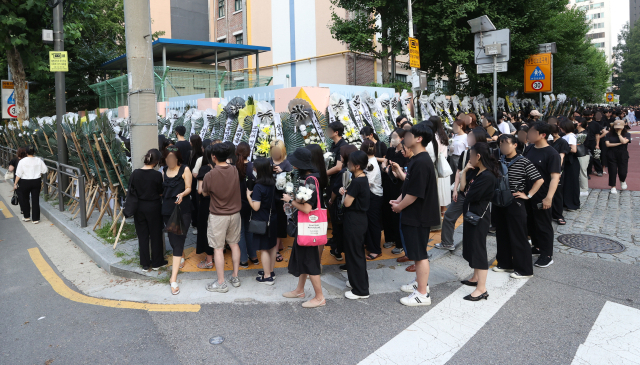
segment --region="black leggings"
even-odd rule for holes
[[[139,200],[138,204],[138,208],[134,216],[134,221],[137,237],[138,235],[140,262],[141,266],[146,267],[161,267],[164,263],[162,230],[163,228],[161,210],[161,200],[149,201]]]
[[[607,162],[608,162],[609,186],[614,187],[616,186],[616,175],[618,176],[621,183],[626,181],[628,170],[628,164],[629,156],[628,151],[624,150],[619,151],[612,148],[609,151]]]
[[[20,205],[25,219],[30,218],[34,221],[40,221],[40,215],[39,196],[41,188],[41,178],[37,179],[20,179],[18,182],[18,192]]]
[[[171,233],[167,233],[169,240],[171,246],[173,250],[173,256],[178,257],[182,256],[186,239],[186,237],[191,220],[191,214],[183,212],[182,217],[183,225],[187,228],[187,232],[185,232],[185,235],[178,235]],[[170,217],[169,215],[164,215],[163,218],[166,227],[166,225]]]

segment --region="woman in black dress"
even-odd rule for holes
[[[344,231],[344,245],[348,277],[347,287],[353,288],[344,294],[347,299],[365,299],[369,297],[369,286],[364,246],[368,223],[367,211],[370,207],[370,196],[369,181],[364,171],[369,163],[367,154],[362,151],[355,151],[349,155],[348,169],[352,174],[352,179],[348,186],[340,188],[340,194],[344,196],[344,205],[345,209],[343,223],[350,228]]]
[[[207,230],[210,211],[210,196],[204,196],[202,193],[202,186],[205,175],[213,169],[213,162],[209,159],[213,152],[212,149],[213,145],[210,145],[205,148],[205,154],[200,158],[202,162],[198,169],[198,174],[194,177],[197,181],[197,189],[199,202],[198,209],[198,227],[196,245],[196,254],[200,254],[205,253],[206,258],[196,266],[200,269],[212,269],[214,266],[213,258],[214,250],[208,243]]]
[[[189,162],[189,167],[193,175],[194,168],[199,160],[203,155],[203,145],[201,137],[199,135],[193,134],[189,139],[191,146],[191,154]],[[197,179],[193,178],[192,181],[192,190],[190,196],[192,205],[191,218],[192,219],[191,224],[193,228],[193,234],[197,235],[198,225],[198,214],[199,210],[198,208],[199,202],[197,188]]]
[[[277,214],[277,243],[276,262],[282,262],[283,258],[279,251],[284,249],[282,239],[286,239],[288,237],[286,227],[287,229],[287,217],[284,211],[284,202],[281,200],[284,190],[280,190],[276,188],[276,194],[275,211]],[[284,142],[278,139],[271,142],[270,147],[271,164],[275,178],[279,174],[287,173],[292,171],[292,166],[286,158],[286,148]]]
[[[159,150],[155,149],[150,149],[144,157],[144,167],[134,170],[130,175],[128,191],[139,199],[137,209],[134,215],[134,223],[137,236],[138,235],[140,263],[143,269],[146,273],[151,268],[157,270],[168,263],[163,256],[163,244],[162,231],[163,227],[161,210],[162,204],[163,182],[163,178],[162,174],[154,169],[161,161],[162,156]]]
[[[486,288],[487,273],[489,269],[486,245],[486,237],[489,231],[490,219],[489,205],[493,197],[496,180],[499,174],[498,169],[498,164],[487,143],[480,142],[473,145],[470,150],[470,158],[461,175],[460,189],[466,192],[463,209],[465,216],[469,211],[481,217],[476,226],[465,221],[463,225],[463,258],[469,262],[469,266],[475,270],[471,279],[462,281],[465,285],[477,287],[472,293],[464,297],[465,300],[476,301],[489,298]]]
[[[275,210],[275,180],[271,166],[270,160],[266,158],[259,158],[252,163],[256,174],[256,182],[252,191],[247,188],[247,198],[252,210],[250,221],[256,221],[267,222],[267,230],[266,234],[253,233],[253,246],[261,251],[261,260],[263,269],[255,279],[259,282],[268,285],[274,285],[274,271],[277,248],[277,226],[276,228],[277,216]]]
[[[162,215],[166,225],[177,204],[180,205],[184,227],[188,229],[191,219],[191,207],[190,196],[192,175],[188,166],[182,164],[183,162],[182,157],[178,148],[174,146],[166,147],[163,155],[163,159],[165,163],[163,188],[164,187],[162,207]],[[173,250],[173,255],[172,274],[170,279],[172,294],[177,295],[180,291],[177,282],[177,276],[179,269],[183,267],[184,263],[184,245],[186,238],[187,231],[182,235],[177,235],[173,233],[168,233],[169,242]]]
[[[343,186],[343,174],[351,175],[347,167],[350,154],[358,150],[354,145],[345,145],[340,148],[339,153],[343,168],[335,175],[337,175],[330,187],[331,195],[329,202],[330,207],[336,204],[336,208],[334,211],[336,215],[341,211],[343,212],[341,205],[342,200],[340,190]],[[344,227],[343,222],[339,219],[335,219],[336,224],[332,224],[332,237],[342,237],[338,240],[333,240],[333,242],[329,253],[338,261],[344,260],[342,254],[344,251]],[[342,271],[347,271],[347,264],[339,266]]]
[[[577,138],[574,133],[575,127],[573,122],[562,116],[558,123],[558,128],[563,134],[562,138],[566,141],[569,147],[569,152],[566,154],[565,159],[563,173],[564,178],[562,191],[563,199],[563,206],[572,211],[580,208],[580,166],[577,154]]]
[[[319,252],[317,247],[309,246],[298,246],[296,237],[294,241],[288,267],[289,273],[299,278],[297,288],[282,295],[287,298],[305,298],[304,286],[308,275],[312,283],[315,293],[315,298],[301,304],[306,308],[313,308],[327,305],[323,295],[320,276],[321,272],[321,265]],[[311,198],[307,202],[295,200],[288,194],[283,194],[282,200],[301,212],[307,213],[317,208],[318,200],[318,191],[315,187],[316,183],[320,176],[319,173],[311,173],[314,169],[312,162],[311,151],[304,148],[299,148],[287,156],[294,169],[298,169],[301,177],[300,184],[312,187],[313,193]],[[321,208],[324,208],[323,202],[320,200]],[[297,212],[292,215],[297,218]]]
[[[560,154],[562,171],[559,183],[552,200],[552,219],[556,221],[560,225],[565,225],[566,223],[563,214],[563,189],[565,178],[565,169],[567,157],[571,152],[571,149],[567,141],[563,138],[559,136],[559,130],[556,124],[550,124],[553,141],[549,144]]]
[[[326,188],[328,186],[329,180],[328,176],[326,172],[326,167],[322,148],[317,144],[310,144],[305,146],[305,148],[312,152],[312,157],[311,161],[314,168],[313,172],[319,174],[319,185],[322,193]],[[324,245],[319,245],[318,249],[320,257],[321,259],[323,254],[324,249]],[[323,197],[324,196],[320,195],[320,199],[324,201]]]

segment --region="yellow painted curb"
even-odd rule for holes
[[[0,202],[0,209],[2,209],[2,212],[5,218],[12,218],[13,216],[11,212],[7,207],[1,200]]]
[[[57,293],[63,297],[76,302],[81,303],[115,308],[136,309],[151,311],[174,312],[199,312],[201,306],[196,304],[151,304],[134,302],[95,298],[84,295],[77,292],[68,287],[45,260],[38,248],[27,249],[34,263],[43,276]]]

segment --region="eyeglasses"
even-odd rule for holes
[[[172,152],[177,152],[178,150],[178,148],[174,146],[168,146],[166,149],[167,151]]]

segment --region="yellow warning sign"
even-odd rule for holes
[[[49,51],[50,61],[50,72],[68,72],[68,56],[67,51]]]
[[[418,39],[409,37],[408,39],[409,49],[410,63],[410,67],[415,68],[420,68],[420,63],[419,44]]]
[[[614,102],[614,94],[612,93],[606,93],[606,101],[609,102]]]

